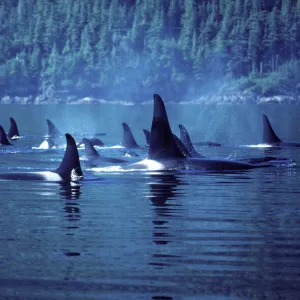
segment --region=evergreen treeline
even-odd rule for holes
[[[194,96],[217,88],[226,82],[239,82],[242,87],[265,94],[278,93],[280,88],[284,91],[296,91],[299,80],[300,50],[300,0],[88,0],[1,0],[0,8],[0,97],[7,95],[12,96],[44,95],[50,99],[58,95],[63,97],[73,95],[77,97],[89,96],[108,99],[126,99],[143,100],[154,92],[159,93],[176,101],[188,96]]]

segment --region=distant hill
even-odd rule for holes
[[[279,94],[296,95],[300,92],[300,0],[205,0],[201,1],[193,0],[92,0],[88,1],[76,0],[12,0],[0,2],[0,99],[6,96],[33,97],[39,96],[50,103],[55,97],[66,98],[74,98],[92,97],[110,100],[120,100],[143,101],[155,92],[163,95],[166,100],[178,101],[193,98],[218,91],[223,93],[237,91],[247,92],[267,96]]]

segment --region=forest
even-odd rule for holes
[[[34,97],[41,95],[43,100],[49,102],[56,98],[60,99],[90,97],[109,100],[128,99],[138,102],[147,99],[154,93],[160,93],[169,100],[180,101],[218,92],[240,91],[264,95],[297,95],[300,90],[300,7],[300,0],[89,0],[1,0],[0,8],[0,99],[5,96]]]

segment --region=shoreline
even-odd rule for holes
[[[195,97],[191,100],[175,102],[173,101],[164,101],[167,103],[186,105],[212,104],[216,105],[229,104],[253,104],[257,105],[264,104],[281,104],[296,105],[300,104],[300,95],[295,97],[284,95],[268,96],[270,97],[255,95],[249,95],[233,93],[234,94],[219,94],[208,96]],[[49,105],[53,104],[70,105],[97,105],[101,104],[122,105],[128,106],[152,104],[152,99],[146,100],[147,101],[135,102],[127,99],[121,100],[107,100],[99,98],[85,97],[83,98],[67,97],[63,99],[59,97],[55,97],[51,99],[42,95],[35,97],[31,96],[25,97],[21,97],[17,96],[13,97],[9,96],[2,97],[0,100],[0,104],[9,105],[13,104],[24,105]]]

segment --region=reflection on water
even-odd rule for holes
[[[149,184],[150,190],[150,198],[154,207],[154,214],[155,212],[153,223],[154,227],[153,236],[153,242],[157,244],[165,244],[169,243],[172,237],[172,233],[168,232],[169,226],[169,219],[177,216],[181,208],[181,204],[175,204],[171,201],[180,195],[178,188],[183,183],[178,176],[172,173],[163,173],[161,174],[155,174],[151,175],[151,183]]]
[[[83,181],[76,185],[28,181],[24,182],[0,181],[2,215],[0,219],[0,298],[9,299],[125,299],[231,299],[273,299],[300,300],[300,208],[299,204],[300,186],[299,166],[290,168],[265,168],[233,173],[174,173],[170,172],[152,174],[140,172],[134,173],[91,174],[98,180]],[[299,165],[300,159],[299,149],[238,149],[235,156],[250,157],[274,156],[293,158]],[[52,168],[61,160],[63,150],[56,153],[36,154],[35,159],[31,159],[29,168],[40,168],[42,163]],[[3,169],[14,164],[18,168],[27,156],[22,154],[2,155]],[[234,149],[218,147],[218,157],[226,157]]]
[[[75,236],[76,230],[80,229],[79,222],[81,218],[81,213],[79,200],[81,195],[81,185],[78,183],[60,183],[59,189],[59,193],[60,199],[64,201],[64,206],[63,210],[65,213],[65,217],[68,222],[71,222],[70,225],[64,226],[66,230],[66,236]],[[70,251],[64,251],[65,256],[80,256],[80,252],[73,249]]]

